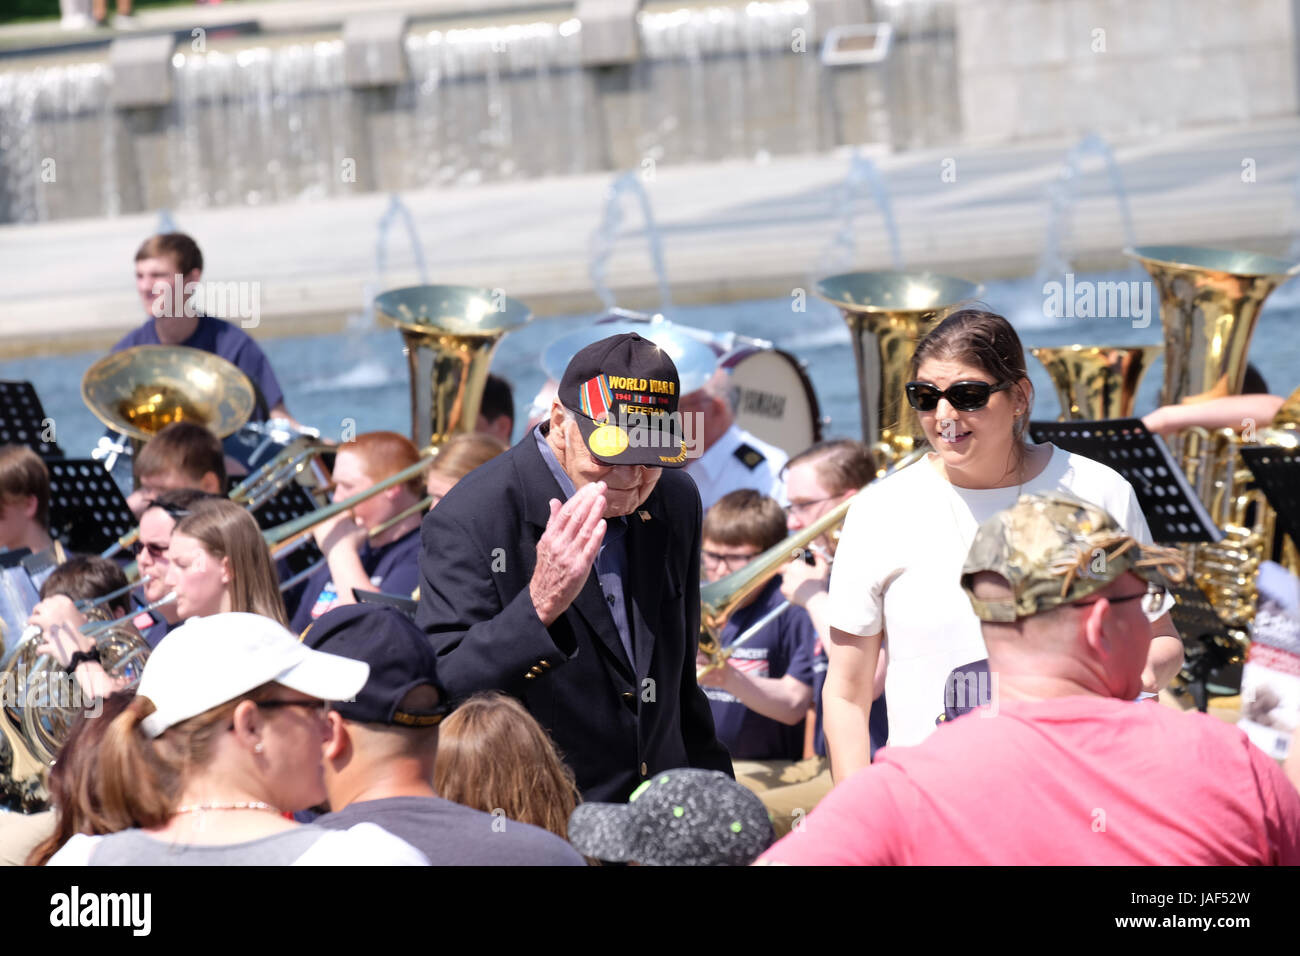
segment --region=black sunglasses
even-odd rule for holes
[[[154,561],[161,561],[166,555],[168,546],[151,543],[146,543],[137,539],[130,547],[130,551],[138,558],[146,549]]]
[[[933,411],[941,398],[945,398],[956,411],[971,412],[984,408],[988,403],[992,394],[1010,388],[1012,383],[1008,382],[995,386],[979,381],[960,381],[952,384],[944,391],[929,383],[914,381],[906,383],[905,388],[908,402],[916,411],[926,412]]]

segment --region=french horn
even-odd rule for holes
[[[98,715],[100,703],[86,694],[74,676],[69,676],[49,655],[37,653],[43,634],[36,626],[28,628],[0,674],[3,704],[0,708],[0,802],[11,809],[26,812],[41,810],[49,800],[46,777],[79,712],[92,717]],[[83,634],[93,637],[100,653],[101,665],[111,678],[122,679],[127,688],[138,682],[149,653],[148,644],[129,618],[114,618],[103,604],[85,612],[93,620],[82,629]]]

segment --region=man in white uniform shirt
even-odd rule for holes
[[[699,415],[694,424],[695,446],[690,450],[691,458],[684,470],[695,480],[705,510],[731,491],[748,488],[772,497],[784,506],[786,500],[782,471],[788,458],[786,452],[758,438],[736,424],[729,394],[729,373],[720,367],[703,387],[682,396],[678,408],[684,420],[688,414]]]

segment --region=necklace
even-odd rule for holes
[[[269,811],[278,814],[284,813],[279,809],[262,801],[238,801],[230,803],[210,803],[194,805],[185,805],[178,808],[173,814],[176,815],[207,811],[234,810],[250,810]]]

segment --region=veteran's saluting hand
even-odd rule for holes
[[[549,500],[550,514],[545,531],[537,546],[537,563],[529,585],[529,592],[541,623],[549,627],[569,606],[583,588],[604,538],[606,523],[602,517],[606,504],[604,493],[606,486],[603,481],[585,485],[563,504],[553,498]]]

